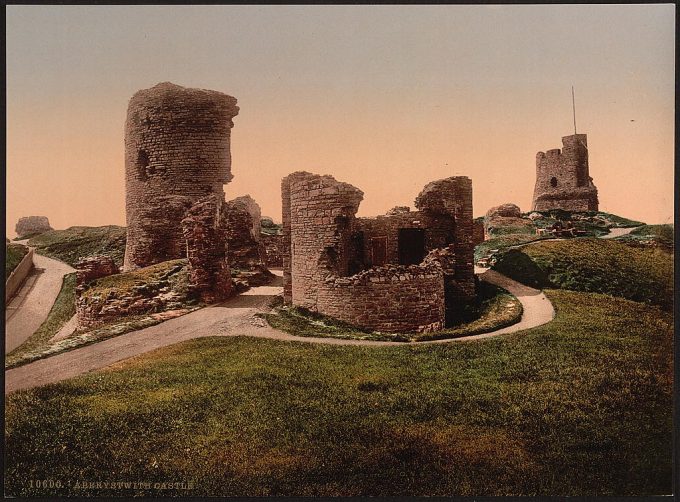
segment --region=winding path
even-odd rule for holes
[[[35,332],[46,319],[62,287],[63,276],[76,270],[62,262],[34,253],[33,256],[34,268],[28,276],[17,293],[6,307],[5,318],[5,350],[7,354],[17,347]]]
[[[382,347],[409,345],[403,342],[388,342],[326,338],[299,337],[273,329],[254,314],[267,310],[267,306],[274,296],[282,293],[280,270],[275,272],[278,276],[274,285],[256,287],[223,303],[204,308],[160,324],[125,334],[91,345],[53,356],[5,371],[5,393],[30,388],[64,380],[166,346],[190,339],[211,336],[248,336],[288,341],[334,345],[352,345]],[[480,279],[507,289],[519,299],[524,309],[521,321],[514,325],[488,333],[462,338],[424,342],[418,344],[462,342],[487,338],[535,327],[551,321],[555,315],[552,305],[542,292],[525,286],[496,272],[484,269],[475,269],[480,275]]]

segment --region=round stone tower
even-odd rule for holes
[[[216,91],[186,88],[165,81],[149,89],[141,90],[134,94],[129,103],[125,128],[125,154],[127,239],[124,268],[128,270],[186,256],[186,246],[182,234],[181,221],[189,207],[200,198],[214,193],[224,198],[223,185],[231,180],[230,132],[239,109],[235,98]]]

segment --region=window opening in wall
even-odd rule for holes
[[[143,149],[138,151],[137,164],[138,175],[140,180],[146,180],[148,176],[149,165],[150,163],[148,153]]]
[[[425,254],[425,231],[422,229],[410,229],[400,229],[398,237],[398,245],[399,263],[403,265],[420,264],[424,258]]]
[[[556,177],[552,177],[550,181],[551,186],[553,187],[557,187],[558,182]]]

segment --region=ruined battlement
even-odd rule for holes
[[[284,254],[284,302],[328,315],[367,328],[393,332],[422,331],[442,328],[454,305],[463,305],[475,296],[472,232],[472,191],[470,178],[454,177],[429,183],[416,199],[417,212],[402,205],[376,218],[359,218],[355,216],[363,196],[361,190],[328,176],[321,176],[305,172],[295,172],[282,180]]]
[[[587,134],[576,134],[562,137],[563,149],[552,149],[545,152],[538,152],[536,156],[536,181],[532,207],[533,211],[546,211],[552,209],[561,209],[571,211],[587,211],[598,210],[598,203],[597,190],[589,174]]]

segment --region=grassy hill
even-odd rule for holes
[[[35,247],[38,253],[63,261],[74,267],[80,258],[98,254],[110,256],[118,266],[122,266],[125,252],[126,232],[125,227],[111,225],[98,227],[74,226],[64,230],[54,230],[46,232],[32,238],[28,241],[29,245]]]
[[[475,342],[383,348],[336,346],[246,338],[202,338],[169,347],[61,383],[11,394],[6,399],[6,439],[5,494],[13,496],[211,495],[254,496],[282,495],[353,496],[382,495],[648,495],[672,492],[672,315],[655,307],[603,295],[554,290],[546,292],[558,311],[555,322],[517,334]],[[81,479],[166,481],[192,481],[190,490],[145,490],[77,489],[74,482]],[[32,489],[26,479],[72,480],[70,485]]]
[[[28,247],[18,244],[6,244],[5,271],[5,278],[9,277],[11,273],[19,264],[23,258],[28,252]]]
[[[659,305],[667,309],[672,308],[673,290],[673,256],[660,250],[632,248],[616,241],[590,238],[569,240],[537,242],[518,249],[509,250],[498,257],[494,269],[522,283],[536,287],[552,287],[579,291],[604,293],[637,301]]]

